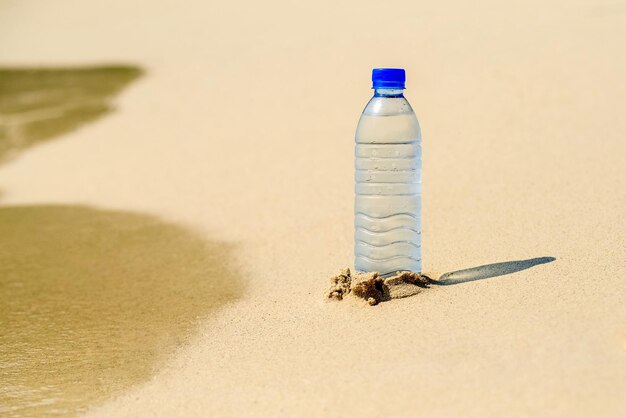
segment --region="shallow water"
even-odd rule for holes
[[[206,242],[187,230],[146,215],[76,206],[0,206],[0,392],[0,415],[30,417],[74,414],[147,378],[168,355],[185,340],[197,322],[214,309],[235,298],[239,288],[236,276],[227,268],[229,248],[222,243]]]
[[[113,110],[112,99],[125,87],[143,73],[141,69],[131,66],[101,66],[82,68],[0,68],[0,162],[8,159],[20,152],[36,144],[75,129],[108,113]]]

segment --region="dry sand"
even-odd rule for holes
[[[148,381],[89,411],[88,417],[147,416],[387,416],[618,417],[626,410],[626,222],[626,78],[626,5],[614,2],[405,2],[384,15],[379,2],[186,2],[40,2],[26,0],[0,2],[0,57],[3,65],[74,64],[109,62],[140,65],[148,72],[118,98],[118,112],[54,141],[34,147],[0,169],[1,204],[65,203],[145,212],[197,230],[205,237],[234,243],[246,291],[204,322],[195,337]],[[354,127],[369,96],[368,73],[373,66],[402,66],[408,70],[408,97],[420,118],[424,136],[424,271],[444,273],[453,285],[434,287],[421,294],[370,308],[360,303],[325,303],[322,297],[329,276],[352,259],[352,164]]]

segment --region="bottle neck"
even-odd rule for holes
[[[403,89],[378,88],[375,88],[374,97],[403,97]]]

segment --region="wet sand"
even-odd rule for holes
[[[234,258],[245,290],[240,299],[214,312],[199,325],[199,331],[145,381],[87,411],[90,417],[145,416],[283,416],[576,417],[619,417],[625,409],[626,369],[625,259],[626,121],[624,117],[626,12],[620,4],[591,2],[398,2],[393,24],[381,20],[380,3],[356,2],[186,3],[185,8],[174,2],[6,2],[0,18],[0,47],[4,66],[74,65],[107,62],[136,63],[148,72],[119,95],[119,111],[54,141],[42,143],[0,167],[0,186],[3,205],[82,204],[150,214],[195,230],[203,239],[237,243]],[[407,96],[421,121],[424,139],[423,252],[425,273],[452,281],[412,297],[370,307],[356,302],[325,303],[326,278],[352,262],[354,128],[369,95],[369,71],[376,66],[406,67],[408,76]]]
[[[5,161],[36,144],[59,136],[107,114],[113,110],[112,98],[128,84],[140,76],[142,72],[139,68],[126,66],[101,66],[96,67],[62,68],[0,68],[0,162]]]
[[[221,242],[203,240],[189,229],[138,212],[114,211],[76,205],[2,205],[0,209],[0,370],[0,416],[22,417],[75,415],[148,379],[197,329],[198,323],[217,308],[235,299],[240,292],[240,280],[229,262],[234,246]],[[0,162],[7,163],[35,145],[56,139],[112,112],[114,96],[142,73],[138,68],[126,66],[99,66],[95,67],[0,69]]]
[[[217,308],[235,299],[239,292],[239,280],[233,270],[226,267],[232,248],[220,242],[206,242],[188,230],[147,215],[118,211],[103,210],[82,206],[0,206],[0,355],[2,359],[0,401],[0,415],[27,417],[72,415],[148,379],[176,349],[185,343],[200,321]]]

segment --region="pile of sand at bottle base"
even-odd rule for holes
[[[372,306],[384,301],[412,296],[419,293],[429,286],[433,281],[429,278],[419,273],[406,271],[402,272],[398,272],[393,276],[385,278],[381,277],[378,272],[355,272],[353,275],[348,267],[340,271],[340,273],[330,278],[331,285],[327,295],[328,299],[342,300],[346,295],[350,294],[365,301]]]

